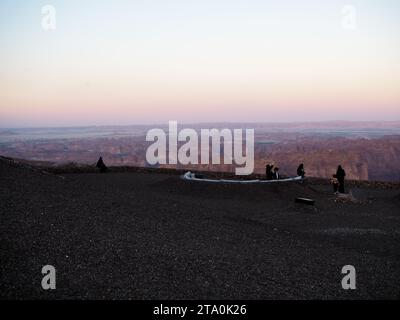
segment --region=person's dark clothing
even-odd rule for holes
[[[333,192],[336,193],[338,192],[339,184],[339,182],[336,176],[336,174],[334,174],[332,179],[331,180],[333,188]]]
[[[346,174],[344,169],[340,166],[339,165],[336,173],[336,177],[339,183],[339,185],[338,189],[339,193],[345,193],[345,187],[344,183]]]
[[[300,164],[297,170],[297,175],[302,177],[303,179],[305,175],[304,166],[303,164]]]
[[[279,180],[280,179],[279,172],[278,170],[274,170],[272,178],[274,180]]]
[[[100,157],[96,165],[96,166],[100,171],[102,173],[107,171],[107,167],[104,163],[102,157]]]
[[[266,167],[266,176],[267,180],[272,180],[273,178],[273,174],[274,176],[272,169],[273,169],[273,165],[268,164]]]

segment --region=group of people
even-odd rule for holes
[[[345,193],[344,182],[346,174],[344,169],[339,165],[336,172],[332,177],[331,182],[333,186],[334,193]],[[279,172],[279,168],[274,166],[275,165],[270,163],[266,165],[266,180],[279,180],[280,178]],[[97,162],[96,166],[102,174],[108,170],[108,169],[103,160],[101,156]],[[304,178],[305,176],[304,164],[302,162],[297,169],[297,176]]]
[[[275,167],[274,164],[269,163],[269,164],[266,165],[266,179],[269,180],[279,180],[280,178],[279,171],[279,167]],[[305,175],[304,167],[304,163],[300,164],[297,170],[297,175],[302,177],[303,179]]]
[[[274,166],[273,164],[267,164],[266,167],[266,176],[267,180],[279,180],[279,168]]]
[[[344,188],[345,182],[344,184],[346,174],[344,169],[343,169],[341,165],[339,165],[337,169],[336,174],[334,174],[331,181],[333,186],[334,193],[345,193],[345,186]],[[280,176],[279,175],[279,168],[274,166],[273,164],[267,164],[266,167],[266,179],[269,180],[279,180]],[[302,163],[298,166],[297,171],[297,176],[304,178],[305,177],[305,173],[304,164]]]

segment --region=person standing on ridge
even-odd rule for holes
[[[107,171],[107,167],[104,163],[102,158],[101,156],[97,162],[96,167],[101,171],[99,172],[103,173]]]
[[[344,181],[345,179],[346,174],[344,169],[343,169],[341,165],[339,165],[337,169],[336,176],[337,179],[339,183],[338,192],[341,193],[345,193]]]
[[[297,169],[297,175],[302,177],[303,179],[305,176],[304,164],[302,162]]]
[[[335,195],[336,194],[338,193],[339,183],[338,178],[337,180],[336,174],[333,174],[331,181],[333,187],[333,191]]]
[[[266,167],[266,179],[268,180],[272,180],[273,172],[272,174],[273,165],[269,164],[267,164]]]

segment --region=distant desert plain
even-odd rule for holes
[[[299,163],[304,163],[307,175],[313,177],[330,178],[340,163],[347,171],[347,178],[355,180],[400,181],[400,121],[382,122],[365,122],[331,121],[329,122],[291,123],[217,123],[179,124],[179,128],[191,128],[198,130],[205,128],[244,128],[255,129],[255,164],[254,173],[264,173],[266,163],[273,163],[279,167],[282,175],[293,176]],[[70,163],[86,165],[94,164],[101,155],[107,165],[118,166],[133,166],[146,167],[150,166],[146,160],[146,150],[151,143],[146,141],[146,132],[153,128],[167,129],[167,123],[157,125],[101,126],[62,128],[38,128],[0,129],[0,155],[16,158],[44,162],[48,165],[64,165]],[[166,164],[158,167],[212,171],[233,172],[234,167],[228,164],[214,165],[193,165],[187,166]]]

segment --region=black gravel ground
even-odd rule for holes
[[[5,299],[383,299],[400,299],[400,198],[397,191],[367,190],[357,189],[355,194],[374,194],[358,202],[337,199],[327,186],[305,183],[284,183],[277,185],[217,185],[184,181],[174,175],[137,173],[67,174],[63,178],[0,162],[0,298]],[[55,266],[57,273],[57,289],[45,291],[41,286],[41,267],[48,264]],[[344,265],[353,265],[357,272],[357,289],[348,291],[341,288],[341,270]],[[311,197],[317,201],[315,207],[295,204],[294,198],[299,196]]]

